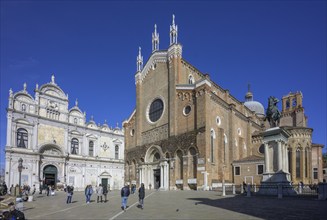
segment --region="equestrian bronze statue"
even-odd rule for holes
[[[279,101],[278,99],[272,96],[271,95],[268,99],[268,107],[266,111],[266,118],[264,119],[268,119],[271,128],[272,127],[278,127],[279,125],[281,114],[279,110],[278,109],[277,104]]]

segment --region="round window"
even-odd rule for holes
[[[162,115],[164,109],[164,105],[162,100],[158,98],[159,99],[155,99],[151,104],[149,110],[149,118],[151,122],[155,122],[159,120]]]
[[[184,107],[183,113],[184,115],[188,115],[191,111],[191,106],[187,105],[188,106]]]

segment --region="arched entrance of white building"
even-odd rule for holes
[[[56,167],[53,165],[49,165],[45,166],[43,170],[43,174],[44,184],[51,186],[55,186],[56,187],[58,172],[57,167]]]
[[[157,189],[168,190],[169,188],[169,164],[167,163],[167,159],[164,155],[160,146],[151,146],[147,151],[145,157],[144,164],[140,165],[139,168],[139,184],[144,183],[144,184],[146,188],[150,188],[151,184],[151,187]]]

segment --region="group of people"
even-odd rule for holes
[[[128,184],[126,183],[124,187],[121,190],[122,206],[121,205],[122,210],[126,211],[127,206],[128,198],[130,194],[130,188]],[[144,208],[144,204],[145,192],[144,184],[142,182],[141,185],[138,191],[139,195],[139,206],[142,210]],[[133,184],[132,187],[132,193],[134,193],[136,188],[136,185]]]
[[[107,199],[108,189],[110,189],[110,186],[99,184],[100,185],[96,188],[97,202],[97,203],[101,202],[105,202],[109,201]],[[86,203],[90,203],[92,194],[93,194],[93,189],[92,185],[87,185],[85,189]]]
[[[130,194],[135,192],[136,190],[136,186],[137,185],[133,184],[130,191],[130,186],[126,183],[124,187],[121,189],[122,207],[121,205],[122,210],[126,211],[127,206],[128,198]],[[97,203],[101,202],[101,203],[105,202],[105,204],[108,200],[107,199],[107,195],[110,188],[110,186],[108,185],[104,185],[100,184],[98,185],[100,186],[96,187],[95,191],[97,198]],[[144,184],[142,183],[138,191],[139,195],[139,206],[142,210],[144,208],[144,204],[145,192]],[[84,191],[86,199],[86,203],[89,204],[91,201],[91,196],[93,195],[94,191],[92,185],[91,186],[90,184],[86,186]],[[67,197],[66,204],[71,203],[74,189],[74,187],[68,185],[65,189],[66,194],[67,192]]]

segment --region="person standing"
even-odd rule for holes
[[[50,190],[50,188],[48,184],[46,187],[47,196],[49,196]]]
[[[100,198],[101,200],[101,204],[103,201],[103,197],[102,199],[103,193],[103,188],[101,184],[100,183],[96,190],[97,196],[97,203],[99,203]]]
[[[243,185],[242,183],[243,186],[243,190],[245,194],[247,190],[247,185],[243,180]]]
[[[145,192],[144,183],[141,183],[141,188],[140,186],[138,193],[139,191],[139,204],[141,207],[142,210],[144,208],[144,204]]]
[[[127,183],[125,183],[125,185],[121,190],[122,206],[122,208],[125,212],[126,210],[128,199],[129,194],[130,196],[130,191],[129,187]]]
[[[107,202],[107,198],[108,190],[106,183],[103,187],[104,203],[105,202],[106,203]]]
[[[68,184],[67,189],[67,199],[66,203],[69,204],[67,203],[71,203],[73,194],[74,187],[73,186],[69,186]]]
[[[87,185],[85,189],[86,203],[89,204],[90,203],[91,195],[93,194],[93,190],[92,185]]]

